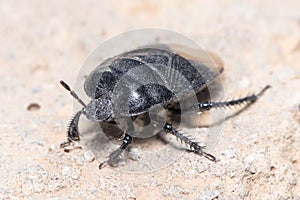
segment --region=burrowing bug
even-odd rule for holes
[[[264,87],[259,93],[234,100],[219,102],[208,101],[202,102],[197,102],[193,105],[187,106],[178,105],[184,99],[189,98],[192,94],[200,92],[218,76],[223,70],[223,66],[219,66],[218,71],[211,70],[205,63],[196,62],[192,59],[186,57],[178,51],[173,51],[163,45],[151,45],[153,46],[143,47],[107,59],[92,71],[86,79],[84,85],[84,89],[86,93],[92,100],[86,105],[70,87],[65,82],[60,81],[61,85],[70,92],[73,97],[83,106],[83,109],[77,112],[71,120],[67,133],[67,141],[61,144],[61,147],[65,147],[74,141],[80,140],[78,126],[79,119],[82,114],[86,116],[89,120],[111,124],[117,127],[121,130],[120,134],[123,135],[123,142],[117,149],[110,154],[108,160],[100,164],[99,168],[101,168],[106,164],[113,166],[116,164],[121,154],[132,141],[134,137],[140,136],[140,127],[145,127],[152,123],[152,126],[173,135],[188,145],[192,151],[199,155],[203,156],[212,161],[216,161],[215,157],[205,151],[203,146],[201,146],[195,141],[184,135],[175,128],[168,115],[175,112],[184,113],[193,111],[197,112],[201,112],[216,108],[239,105],[244,103],[249,104],[255,102],[270,86]],[[160,118],[157,114],[162,109],[167,111],[167,117]],[[122,120],[126,124],[125,128],[118,126]],[[144,121],[137,128],[136,124],[140,120]]]

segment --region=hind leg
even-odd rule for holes
[[[183,112],[197,110],[201,112],[203,111],[207,111],[214,108],[221,108],[233,106],[244,104],[249,104],[253,103],[261,96],[262,96],[265,91],[271,87],[271,86],[268,85],[262,89],[258,94],[255,94],[234,100],[221,102],[206,102],[200,103],[187,109],[183,110]]]

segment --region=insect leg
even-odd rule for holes
[[[82,113],[82,111],[78,111],[75,115],[71,120],[68,127],[67,134],[67,141],[60,144],[60,147],[63,148],[70,145],[71,143],[75,141],[79,141],[80,140],[78,126],[80,116]]]
[[[256,101],[265,91],[271,87],[271,86],[268,85],[262,89],[258,94],[255,94],[234,100],[221,102],[206,102],[200,103],[196,105],[184,110],[184,112],[189,111],[196,110],[203,111],[207,111],[213,108],[220,108],[234,106],[244,104],[242,103],[250,104]]]
[[[170,133],[175,136],[182,141],[188,145],[189,145],[190,149],[194,152],[202,156],[203,156],[208,159],[214,162],[218,160],[212,155],[203,151],[204,147],[199,145],[197,142],[193,141],[187,137],[185,136],[174,128],[171,124],[167,123],[165,123],[164,127],[163,127],[165,131],[169,132]]]
[[[108,165],[113,166],[116,164],[119,159],[121,154],[132,141],[132,136],[127,133],[125,133],[125,138],[124,136],[123,141],[120,147],[111,153],[110,152],[109,158],[108,160],[103,162],[99,165],[99,169],[101,169],[108,164]]]

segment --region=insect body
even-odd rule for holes
[[[212,70],[203,63],[196,62],[168,49],[158,45],[156,46],[146,47],[127,52],[108,59],[103,62],[89,74],[84,84],[84,89],[86,93],[92,100],[86,105],[68,85],[62,81],[60,82],[83,107],[83,109],[77,112],[71,120],[67,133],[67,142],[61,144],[61,147],[67,146],[74,141],[80,140],[78,126],[79,119],[82,114],[86,116],[89,120],[107,123],[120,124],[125,121],[126,127],[119,127],[123,136],[123,141],[119,148],[110,153],[108,160],[100,164],[99,169],[107,164],[111,166],[115,166],[119,158],[122,153],[132,141],[134,137],[140,137],[141,133],[140,129],[136,128],[137,119],[142,119],[143,123],[138,125],[144,127],[148,126],[155,127],[173,135],[185,143],[197,154],[205,157],[212,161],[217,161],[214,156],[204,151],[203,147],[196,142],[185,136],[174,127],[171,120],[167,116],[163,118],[156,114],[161,110],[170,111],[166,113],[172,113],[177,105],[194,94],[201,91],[223,71],[222,67],[217,71]],[[179,106],[180,113],[194,111],[196,112],[207,111],[214,108],[231,106],[246,103],[252,103],[271,86],[267,86],[259,93],[236,100],[221,102],[197,102],[193,105],[187,106]]]

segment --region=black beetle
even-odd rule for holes
[[[91,72],[85,81],[84,85],[84,89],[87,95],[92,99],[90,103],[86,105],[70,87],[65,82],[60,81],[61,85],[69,91],[74,98],[78,100],[83,107],[83,109],[77,112],[71,120],[67,133],[67,141],[61,144],[62,148],[76,141],[80,140],[78,126],[80,115],[83,114],[89,119],[93,121],[105,122],[117,124],[118,119],[126,119],[127,126],[126,130],[122,130],[123,141],[119,148],[112,152],[109,156],[108,160],[100,164],[98,168],[102,168],[106,163],[113,167],[117,162],[119,157],[126,148],[132,141],[133,137],[138,135],[137,131],[132,124],[136,119],[142,116],[149,115],[150,110],[158,105],[162,108],[174,112],[174,106],[182,99],[186,98],[192,94],[201,91],[223,71],[222,65],[217,72],[212,70],[204,64],[196,62],[183,56],[176,52],[170,50],[162,45],[155,45],[153,46],[144,47],[118,55],[112,58],[107,59]],[[254,102],[271,86],[267,86],[258,93],[234,100],[221,102],[213,102],[211,101],[199,102],[192,106],[180,109],[180,113],[194,111],[201,112],[216,108],[238,105],[245,103],[249,104]],[[212,161],[216,161],[216,158],[203,150],[203,146],[198,145],[198,143],[185,136],[177,130],[167,118],[157,120],[147,117],[148,120],[158,121],[163,122],[158,126],[164,131],[172,134],[189,146],[192,151]]]

